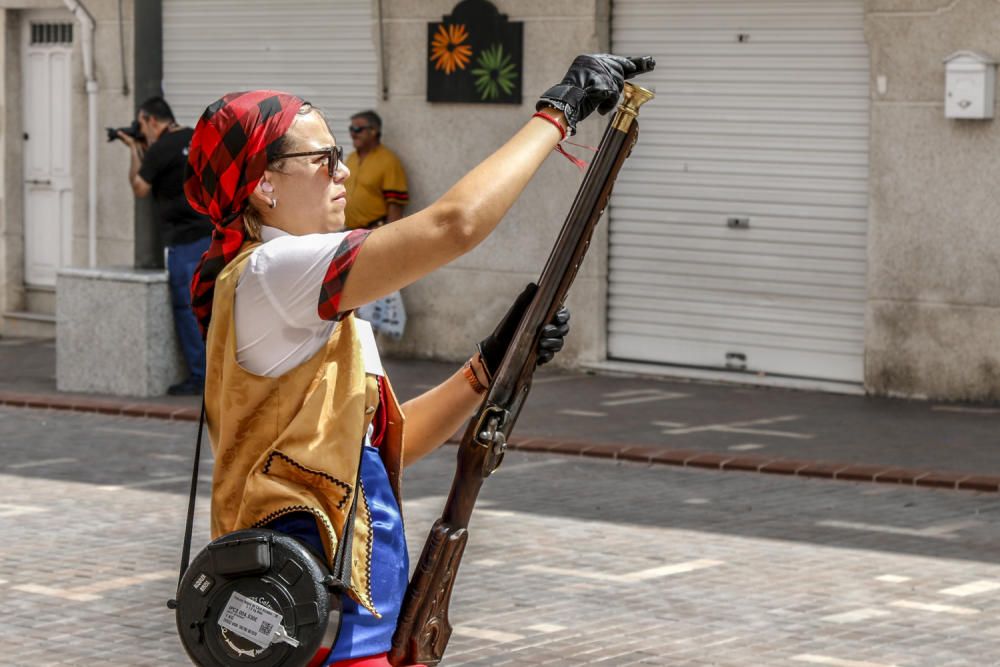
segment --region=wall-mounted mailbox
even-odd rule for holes
[[[996,62],[981,54],[970,51],[959,51],[945,58],[946,80],[946,89],[945,112],[947,118],[966,119],[991,119],[994,115],[996,72]]]

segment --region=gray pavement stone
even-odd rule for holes
[[[804,667],[811,665],[929,667],[1000,664],[1000,589],[990,585],[1000,581],[1000,498],[992,494],[709,471],[514,452],[484,487],[450,612],[456,630],[443,665],[684,665]],[[174,633],[173,618],[164,603],[173,591],[184,518],[188,469],[195,424],[0,407],[0,521],[6,538],[0,544],[1,665],[188,665]],[[448,446],[406,472],[404,509],[412,559],[417,559],[427,529],[441,508],[453,472],[455,449]],[[208,485],[202,483],[195,548],[207,539]],[[111,579],[150,576],[110,587]]]

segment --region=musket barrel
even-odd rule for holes
[[[467,526],[483,480],[498,466],[505,445],[529,390],[536,362],[538,338],[542,326],[549,321],[565,299],[588,248],[592,234],[606,206],[619,171],[637,138],[638,127],[635,121],[641,106],[654,97],[652,91],[625,82],[623,95],[615,115],[608,125],[593,161],[585,176],[538,282],[538,288],[517,329],[483,402],[467,427],[459,447],[457,468],[441,518],[434,524],[407,591],[389,657],[393,666],[421,662],[433,667],[441,660],[451,633],[447,612],[452,590],[468,535]],[[639,71],[649,71],[653,66],[652,58],[645,58]],[[481,430],[489,417],[489,429]]]

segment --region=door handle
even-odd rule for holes
[[[27,184],[36,185],[50,185],[52,184],[51,180],[46,180],[30,179],[26,181]]]

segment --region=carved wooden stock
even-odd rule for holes
[[[389,657],[391,664],[398,666],[422,663],[432,667],[440,662],[451,634],[447,608],[468,535],[467,528],[482,482],[500,465],[507,441],[529,391],[536,362],[538,341],[542,326],[550,321],[565,299],[587,250],[595,227],[608,202],[617,175],[637,138],[638,126],[635,121],[639,107],[654,96],[648,91],[626,82],[621,104],[608,126],[538,282],[538,288],[520,323],[483,403],[470,421],[459,446],[457,470],[441,517],[433,526],[406,594]],[[653,68],[651,62],[642,72]]]
[[[458,567],[469,535],[466,529],[450,527],[442,519],[438,519],[433,526],[426,542],[417,568],[414,572],[406,595],[425,602],[419,605],[406,605],[399,619],[393,646],[393,656],[398,653],[400,657],[429,655],[442,656],[450,638],[452,630],[448,618],[448,609]],[[396,646],[396,637],[402,638],[406,645]],[[414,658],[420,662],[424,658]]]

